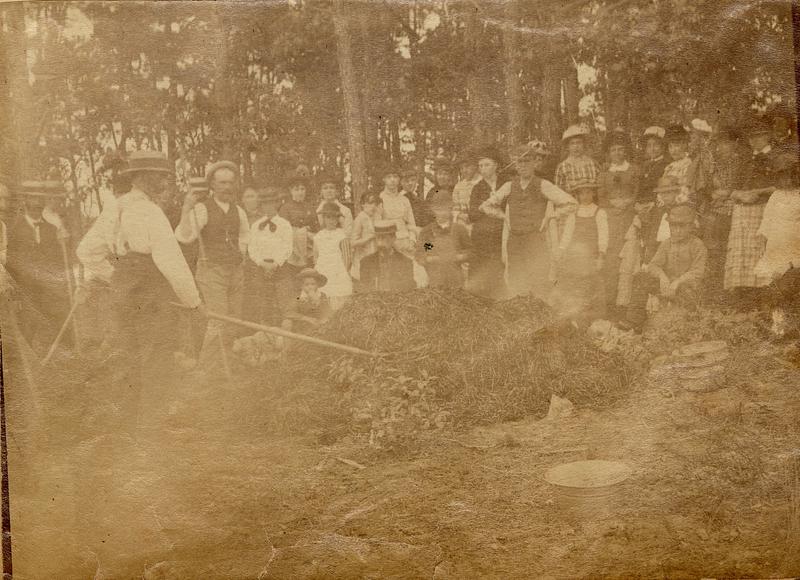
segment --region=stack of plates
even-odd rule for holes
[[[730,356],[727,343],[723,341],[710,341],[690,344],[672,352],[672,362],[669,367],[679,378],[683,386],[692,391],[704,391],[709,390],[717,386],[719,379],[724,376],[725,364]]]

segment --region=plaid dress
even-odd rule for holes
[[[572,193],[574,186],[578,183],[585,180],[597,182],[600,172],[600,166],[590,157],[585,155],[578,158],[567,157],[557,166],[555,177],[555,184],[568,193]]]

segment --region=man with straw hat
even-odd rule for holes
[[[184,200],[180,222],[175,231],[178,241],[186,245],[199,240],[199,255],[196,273],[197,284],[204,301],[209,310],[218,314],[241,317],[243,282],[243,261],[247,246],[250,228],[246,212],[236,203],[239,172],[235,163],[228,161],[220,161],[211,165],[206,172],[210,195],[203,196],[191,191]],[[226,349],[232,342],[233,338],[220,321],[210,319],[201,358],[205,364],[214,365],[218,349]]]
[[[532,293],[543,300],[549,299],[552,286],[549,276],[551,265],[551,255],[549,239],[548,216],[555,217],[556,207],[559,214],[574,211],[577,204],[576,199],[552,183],[537,176],[550,153],[543,142],[535,141],[514,148],[510,154],[518,175],[513,180],[504,184],[482,204],[480,209],[487,214],[504,219],[503,252],[509,289],[512,295],[518,295]]]
[[[162,383],[176,347],[176,309],[169,303],[177,300],[188,308],[197,309],[202,305],[199,292],[166,215],[156,202],[173,179],[173,167],[164,154],[153,151],[137,151],[130,155],[128,165],[122,172],[131,179],[131,190],[106,204],[103,211],[78,246],[77,255],[88,271],[104,277],[110,281],[115,350],[120,360],[120,367],[116,377],[118,384],[125,386],[134,385],[135,389],[125,389],[126,397],[134,397],[132,404],[139,408],[140,387]]]
[[[29,343],[37,342],[47,350],[66,318],[70,304],[70,294],[58,227],[46,220],[43,214],[54,198],[66,198],[66,191],[61,181],[27,181],[22,183],[19,192],[22,197],[24,211],[8,230],[7,270],[18,286],[24,299],[25,309],[22,318],[23,335]]]

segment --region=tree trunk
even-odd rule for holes
[[[565,112],[567,123],[571,125],[579,123],[579,109],[581,94],[577,76],[577,70],[572,62],[565,63],[564,82],[564,90]]]
[[[234,134],[235,113],[234,98],[230,83],[229,50],[229,33],[230,19],[228,13],[229,7],[221,2],[217,7],[216,15],[217,35],[217,63],[214,82],[214,98],[217,117],[216,124],[219,130],[218,134],[220,139],[219,154],[221,159],[236,161],[235,153]]]
[[[506,16],[503,31],[504,59],[504,73],[506,89],[507,125],[507,141],[510,148],[522,140],[526,133],[524,125],[524,109],[518,57],[518,45],[519,39],[516,28],[519,24],[519,13],[518,0],[509,0],[506,5]]]
[[[550,58],[546,58],[543,67],[541,95],[541,124],[542,136],[554,148],[560,141],[563,124],[561,114],[561,86],[560,67]]]
[[[2,103],[10,138],[6,141],[4,149],[12,158],[8,160],[7,169],[13,181],[34,177],[36,173],[36,144],[35,139],[38,134],[37,124],[33,116],[35,107],[32,101],[32,93],[28,78],[25,24],[25,6],[23,2],[14,2],[5,5],[4,9],[6,17],[7,29],[3,34],[3,60],[5,64],[5,80],[9,91],[2,96],[8,101]]]
[[[333,18],[337,49],[337,56],[344,102],[346,128],[347,126],[350,169],[352,180],[352,197],[356,212],[360,210],[360,198],[367,190],[367,174],[365,148],[365,135],[356,74],[354,67],[349,22],[346,7],[343,0],[337,0]]]
[[[361,103],[361,111],[365,133],[365,158],[367,162],[371,162],[380,157],[380,146],[378,140],[378,136],[382,129],[383,121],[373,110],[375,106],[374,75],[370,73],[371,63],[381,49],[381,36],[369,27],[378,26],[381,31],[380,22],[383,11],[375,12],[367,2],[359,6],[360,42],[356,45],[360,54],[358,55],[360,84],[363,88]]]
[[[468,44],[468,54],[470,54],[471,68],[467,82],[468,99],[471,123],[473,132],[472,136],[473,144],[482,144],[488,142],[489,132],[490,110],[488,93],[485,79],[489,72],[485,68],[484,64],[486,60],[485,53],[482,49],[482,40],[483,34],[481,21],[478,14],[479,7],[470,5],[466,8],[470,11],[466,19],[465,39]]]

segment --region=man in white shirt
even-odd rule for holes
[[[244,316],[251,321],[276,326],[280,324],[291,299],[296,298],[293,294],[293,272],[286,264],[293,251],[293,231],[290,223],[278,215],[279,201],[278,192],[273,188],[264,188],[259,190],[259,198],[264,216],[252,224],[250,242],[247,250],[246,283]]]
[[[161,385],[177,347],[175,331],[178,312],[169,303],[177,299],[188,308],[198,309],[202,305],[199,292],[167,218],[155,202],[172,180],[172,168],[166,156],[158,152],[140,151],[131,154],[128,167],[122,173],[131,177],[132,186],[129,192],[107,203],[103,211],[78,246],[77,254],[89,277],[96,277],[110,282],[115,353],[121,362],[116,382],[124,387],[125,398],[134,397],[129,403],[141,413],[140,388],[144,386]]]
[[[246,251],[249,235],[249,224],[246,213],[236,202],[238,179],[238,167],[230,161],[220,161],[210,166],[205,174],[211,194],[205,197],[197,191],[191,191],[184,200],[180,222],[175,231],[178,241],[184,244],[190,244],[199,239],[199,256],[196,271],[196,282],[208,310],[226,316],[241,317],[243,281],[243,258]],[[234,335],[233,330],[216,320],[209,320],[200,359],[206,365],[215,366],[216,358],[214,354],[221,348],[225,350],[231,345]]]

